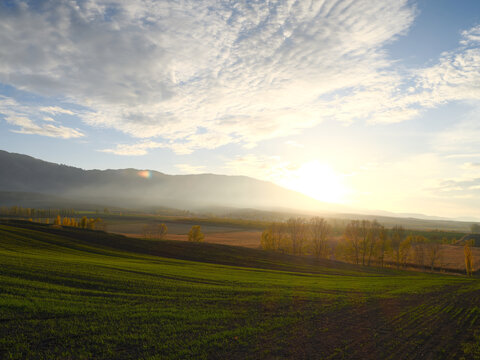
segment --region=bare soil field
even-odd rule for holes
[[[216,233],[211,233],[205,234],[205,242],[237,246],[241,246],[251,248],[259,248],[260,244],[261,232],[257,231],[237,231],[239,232]]]
[[[119,222],[111,223],[107,223],[107,231],[109,232],[123,234],[129,236],[134,236],[142,235],[144,227],[152,224],[152,222],[138,221],[140,222],[127,222],[123,223]],[[163,221],[166,225],[168,229],[168,234],[181,235],[186,235],[194,224],[195,223],[183,223]],[[202,232],[205,234],[214,233],[221,233],[240,232],[245,230],[245,229],[233,227],[212,225],[201,225]]]
[[[465,257],[464,250],[463,246],[446,245],[442,245],[441,249],[442,257],[440,263],[446,268],[458,269],[465,270]],[[471,248],[474,265],[474,270],[478,270],[480,267],[480,248],[476,247]]]
[[[465,259],[464,248],[463,246],[447,245],[441,245],[439,257],[434,264],[434,271],[450,271],[463,273],[465,270]],[[412,253],[410,257],[405,268],[413,270],[424,270],[429,271],[431,268],[427,255],[423,264],[416,263],[412,258]],[[480,248],[476,247],[471,248],[473,260],[473,268],[475,272],[480,269]],[[394,259],[391,254],[387,254],[385,258],[386,263],[393,267],[395,267]]]
[[[202,231],[205,235],[205,242],[219,244],[247,247],[248,248],[260,248],[261,231],[255,230],[248,230],[240,228],[226,226],[208,225],[202,225]],[[435,264],[435,268],[442,268],[462,272],[465,268],[465,263],[464,250],[463,246],[447,245],[441,245],[441,253],[440,257]],[[118,223],[108,224],[107,231],[131,237],[144,237],[143,230],[148,223],[144,222],[128,222],[126,223]],[[187,235],[193,224],[187,223],[165,222],[168,228],[168,232],[166,239],[171,240],[188,241]],[[473,247],[472,252],[474,263],[474,270],[480,269],[480,248]],[[428,271],[429,267],[427,259],[423,267]],[[418,269],[419,264],[415,264],[411,261],[408,262]],[[386,261],[393,261],[387,254]],[[341,241],[341,237],[336,237],[334,241]]]
[[[240,246],[248,248],[260,248],[260,242],[261,232],[255,231],[231,231],[229,232],[213,232],[205,233],[205,237],[204,241],[208,243],[223,244],[225,245]],[[188,234],[173,234],[169,233],[164,239],[169,240],[188,241]],[[139,238],[143,237],[143,235],[139,233],[129,233],[115,232],[118,234],[130,237]]]

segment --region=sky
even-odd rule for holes
[[[44,160],[88,169],[127,168],[150,169],[169,174],[211,173],[250,176],[296,190],[323,201],[339,203],[355,208],[453,217],[480,217],[480,28],[480,0],[412,0],[216,1],[212,0],[154,1],[101,0],[29,1],[4,0],[0,2],[0,149],[30,155]]]

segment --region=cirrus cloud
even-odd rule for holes
[[[394,91],[392,84],[400,80],[398,75],[385,69],[391,64],[381,47],[406,31],[414,19],[414,10],[406,0],[391,2],[365,0],[351,1],[330,0],[320,1],[237,2],[197,1],[172,2],[160,1],[46,1],[18,1],[3,5],[0,14],[0,81],[25,91],[64,99],[92,110],[78,115],[89,125],[117,129],[136,138],[161,138],[169,144],[176,144],[180,139],[189,149],[218,147],[231,142],[240,142],[249,147],[262,140],[288,135],[316,125],[329,116],[344,121],[371,116],[373,102],[366,102],[368,108],[357,105],[366,98]],[[216,139],[199,143],[192,137],[200,127],[214,133]],[[321,97],[347,89],[348,96],[341,96],[333,103]],[[388,103],[388,95],[383,106],[392,113],[401,109]]]
[[[480,101],[480,26],[465,30],[456,50],[443,54],[438,63],[429,67],[399,71],[383,48],[406,32],[414,21],[416,9],[409,1],[336,0],[308,1],[281,0],[274,2],[219,2],[214,0],[173,2],[148,0],[138,1],[103,0],[65,1],[58,0],[18,1],[0,4],[0,82],[24,91],[70,102],[90,110],[80,112],[55,106],[39,106],[38,110],[52,114],[74,114],[89,126],[115,129],[159,147],[168,147],[182,155],[201,149],[212,149],[236,142],[251,150],[260,141],[299,133],[329,118],[347,123],[361,120],[370,123],[395,123],[415,118],[426,108],[452,101]],[[104,151],[119,154],[144,154],[154,147],[142,143],[122,144]]]
[[[85,136],[83,132],[77,128],[72,128],[61,125],[53,125],[58,122],[50,116],[39,116],[39,112],[49,113],[53,115],[58,114],[68,114],[71,112],[60,107],[40,109],[34,106],[23,105],[11,98],[0,95],[0,114],[3,115],[6,122],[14,127],[13,132],[25,134],[32,134],[50,137],[63,138],[61,139],[79,138]]]

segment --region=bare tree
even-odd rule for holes
[[[328,253],[327,242],[327,238],[330,233],[331,229],[330,225],[327,223],[325,219],[318,217],[313,217],[309,223],[309,228],[313,245],[314,254],[317,258],[321,257],[323,258],[327,257]]]
[[[362,261],[362,265],[365,265],[365,261],[369,247],[369,243],[370,237],[369,238],[370,226],[370,222],[366,220],[362,220],[360,223],[359,231],[360,241],[360,250]]]
[[[273,249],[279,251],[287,250],[286,249],[287,247],[285,243],[286,235],[286,226],[284,223],[278,222],[274,222],[269,226],[269,230],[271,233],[273,245]]]
[[[396,263],[397,268],[398,270],[400,265],[401,259],[401,248],[400,246],[405,237],[405,231],[403,227],[397,225],[392,228],[391,233],[391,244],[392,250],[394,254],[394,259]]]
[[[168,227],[163,223],[157,224],[159,223],[152,223],[145,225],[142,230],[143,236],[146,238],[163,240],[165,237],[168,231]]]
[[[298,217],[296,218],[289,218],[286,223],[288,234],[289,232],[292,249],[292,254],[301,254],[303,245],[305,238],[306,232],[305,219]]]
[[[355,220],[351,220],[346,226],[344,235],[346,242],[346,251],[351,253],[352,260],[355,264],[359,264],[360,254],[360,222]]]
[[[409,259],[410,253],[412,246],[412,238],[411,236],[407,236],[400,244],[400,261],[403,267],[406,267],[407,263]]]
[[[428,259],[431,270],[432,272],[434,269],[435,265],[441,258],[441,244],[437,242],[433,241],[430,241],[427,245],[427,259]]]
[[[384,264],[385,254],[389,248],[389,242],[388,231],[382,226],[380,226],[378,230],[378,240],[377,244],[378,254],[378,258],[382,268],[383,266],[384,268]]]
[[[378,249],[377,244],[379,240],[380,232],[383,227],[375,220],[370,224],[369,239],[368,260],[367,265],[370,266],[372,258],[375,257],[375,253]]]
[[[426,255],[426,246],[427,239],[424,237],[420,235],[415,235],[417,236],[412,236],[412,241],[411,239],[412,244],[414,263],[418,265],[423,268],[425,267]]]

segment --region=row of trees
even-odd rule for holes
[[[163,240],[166,236],[168,231],[168,227],[163,223],[157,224],[159,223],[151,223],[153,224],[148,224],[143,227],[143,237],[151,239],[158,239]],[[204,235],[201,230],[201,225],[193,225],[188,234],[188,241],[195,242],[204,242]]]
[[[284,252],[294,254],[310,254],[320,258],[335,258],[356,264],[367,266],[394,266],[398,269],[402,267],[413,266],[420,268],[433,270],[442,266],[442,255],[441,239],[435,234],[429,239],[424,236],[415,234],[408,234],[402,226],[398,226],[388,229],[376,221],[360,220],[353,220],[347,223],[341,237],[335,241],[332,236],[332,228],[325,218],[315,217],[308,220],[303,218],[291,218],[284,222],[272,222],[261,235],[261,245],[263,249]],[[473,269],[470,249],[465,248],[467,273],[471,273]]]
[[[314,217],[310,221],[300,217],[288,219],[286,222],[272,222],[262,234],[261,239],[261,245],[263,249],[278,251],[295,254],[300,254],[304,253],[306,244],[310,243],[312,247],[314,255],[318,257],[327,257],[329,252],[329,248],[327,244],[328,238],[331,231],[331,227],[324,218]]]
[[[163,240],[167,234],[168,230],[167,226],[163,223],[159,224],[151,223],[153,224],[148,224],[144,226],[142,231],[143,235],[146,239],[156,239]]]
[[[105,230],[105,224],[101,218],[88,218],[84,216],[79,220],[74,218],[64,217],[63,218],[58,214],[54,221],[54,225],[75,227],[94,230],[95,229],[101,230]]]
[[[394,226],[390,231],[376,221],[358,220],[349,222],[346,227],[343,240],[339,245],[337,253],[346,260],[354,263],[368,266],[373,265],[384,267],[386,263],[393,264],[398,268],[413,265],[425,268],[428,266],[432,270],[440,264],[442,256],[441,251],[441,245],[438,239],[428,239],[421,235],[407,235],[405,229],[401,226]]]
[[[9,216],[29,218],[55,218],[58,214],[62,217],[74,217],[75,213],[74,209],[44,209],[26,208],[19,206],[14,206],[8,207],[2,206],[0,209],[0,215],[5,216]]]

